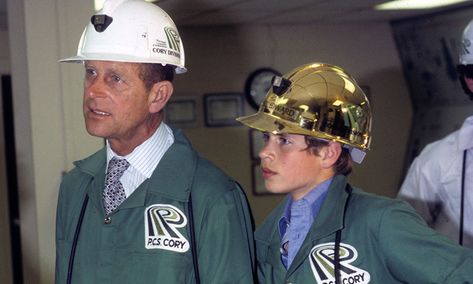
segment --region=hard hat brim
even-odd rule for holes
[[[87,56],[82,56],[78,55],[58,60],[59,62],[70,63],[82,63],[87,60],[110,61],[121,62],[142,63],[154,63],[159,64],[166,65],[166,63],[158,62],[151,62],[142,58],[136,57],[136,58],[129,56],[125,59],[122,55],[106,54],[99,53],[95,54],[87,54]],[[169,65],[175,66],[175,70],[177,74],[181,74],[186,72],[187,70],[185,67],[177,66],[173,64],[169,63]]]
[[[249,127],[263,132],[278,133],[289,133],[284,122],[278,122],[277,117],[271,115],[263,112],[257,112],[257,113],[250,115],[236,118],[236,120],[245,125]],[[281,131],[281,126],[279,125],[283,125],[285,131]]]
[[[353,161],[359,164],[361,164],[366,154],[365,150],[369,150],[367,149],[361,150],[354,146],[349,144],[344,143],[344,141],[330,135],[328,135],[322,132],[316,131],[301,130],[301,128],[297,126],[286,123],[275,116],[262,112],[257,112],[257,113],[250,115],[236,118],[236,120],[248,127],[255,129],[262,132],[266,132],[276,134],[280,134],[284,133],[288,134],[305,135],[312,136],[317,138],[326,140],[339,142],[343,146],[348,148]]]
[[[263,132],[267,132],[277,134],[285,133],[288,134],[293,134],[313,136],[322,139],[331,140],[335,138],[322,132],[305,130],[300,128],[297,124],[291,123],[287,123],[286,121],[282,120],[277,117],[267,113],[263,112],[258,112],[248,116],[238,117],[236,120],[245,125],[249,127]]]

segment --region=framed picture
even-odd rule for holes
[[[253,191],[255,195],[262,195],[273,194],[266,190],[264,182],[261,171],[260,164],[258,161],[257,163],[253,163],[252,168],[252,183]]]
[[[234,119],[237,117],[242,116],[243,112],[242,93],[216,93],[214,94],[205,94],[204,97],[205,122],[206,126],[212,127],[227,126],[234,126],[241,125]]]
[[[264,144],[263,136],[262,132],[254,129],[250,129],[249,131],[250,151],[250,155],[252,160],[258,160],[259,162],[259,153],[262,148],[263,148]]]
[[[196,102],[193,98],[183,97],[176,97],[167,103],[165,110],[165,118],[166,122],[175,126],[180,127],[195,127],[197,122],[196,106]]]

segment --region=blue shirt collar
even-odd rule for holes
[[[318,214],[321,206],[328,192],[328,189],[333,179],[333,176],[320,184],[313,189],[303,197],[300,200],[294,201],[290,195],[288,195],[282,217],[280,218],[279,223],[279,231],[281,238],[285,234],[286,229],[290,222],[290,210],[293,202],[305,202],[310,204],[311,212],[314,221]]]

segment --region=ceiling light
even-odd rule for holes
[[[94,7],[95,11],[97,11],[101,9],[102,9],[103,5],[103,3],[107,0],[94,0]],[[158,2],[158,0],[144,0],[147,2]]]
[[[385,2],[386,3],[376,5],[375,8],[377,10],[400,10],[421,9],[429,9],[444,6],[455,4],[468,1],[470,0],[393,0],[395,1]]]

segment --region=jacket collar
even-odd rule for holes
[[[309,233],[312,237],[312,242],[332,234],[338,230],[344,228],[344,213],[345,207],[349,194],[346,190],[347,184],[347,178],[341,174],[334,177],[334,178],[329,188],[327,196],[320,210],[319,215],[315,221]]]
[[[106,158],[106,151],[105,147],[100,150],[92,155],[82,160],[74,162],[74,165],[84,174],[90,179],[90,185],[87,186],[86,190],[89,197],[90,202],[98,209],[104,211],[102,203],[102,192],[104,185],[105,176]],[[102,190],[95,190],[99,188]]]
[[[333,235],[333,241],[335,241],[335,232],[344,228],[344,220],[345,208],[349,195],[346,189],[347,185],[347,178],[341,174],[334,177],[329,189],[327,196],[321,208],[318,216],[308,233],[310,240],[306,239],[299,250],[293,262],[286,273],[289,277],[304,261],[308,257],[308,253],[314,245],[322,238]]]
[[[135,191],[119,208],[127,208],[138,207],[144,205],[148,194],[154,194],[164,196],[171,199],[186,202],[188,201],[198,157],[196,152],[192,149],[189,142],[180,130],[173,130],[175,141],[164,155],[162,159],[154,171],[150,179],[138,187]],[[101,208],[102,190],[104,186],[106,159],[106,150],[105,147],[94,154],[82,160],[74,162],[75,166],[83,173],[89,176],[92,182],[88,192],[91,202],[93,202],[97,208]]]
[[[165,154],[153,173],[150,180],[149,187],[149,192],[151,193],[163,195],[180,201],[188,201],[189,195],[197,165],[198,157],[197,153],[192,148],[189,142],[180,130],[173,130],[175,138],[175,142],[173,144]]]

